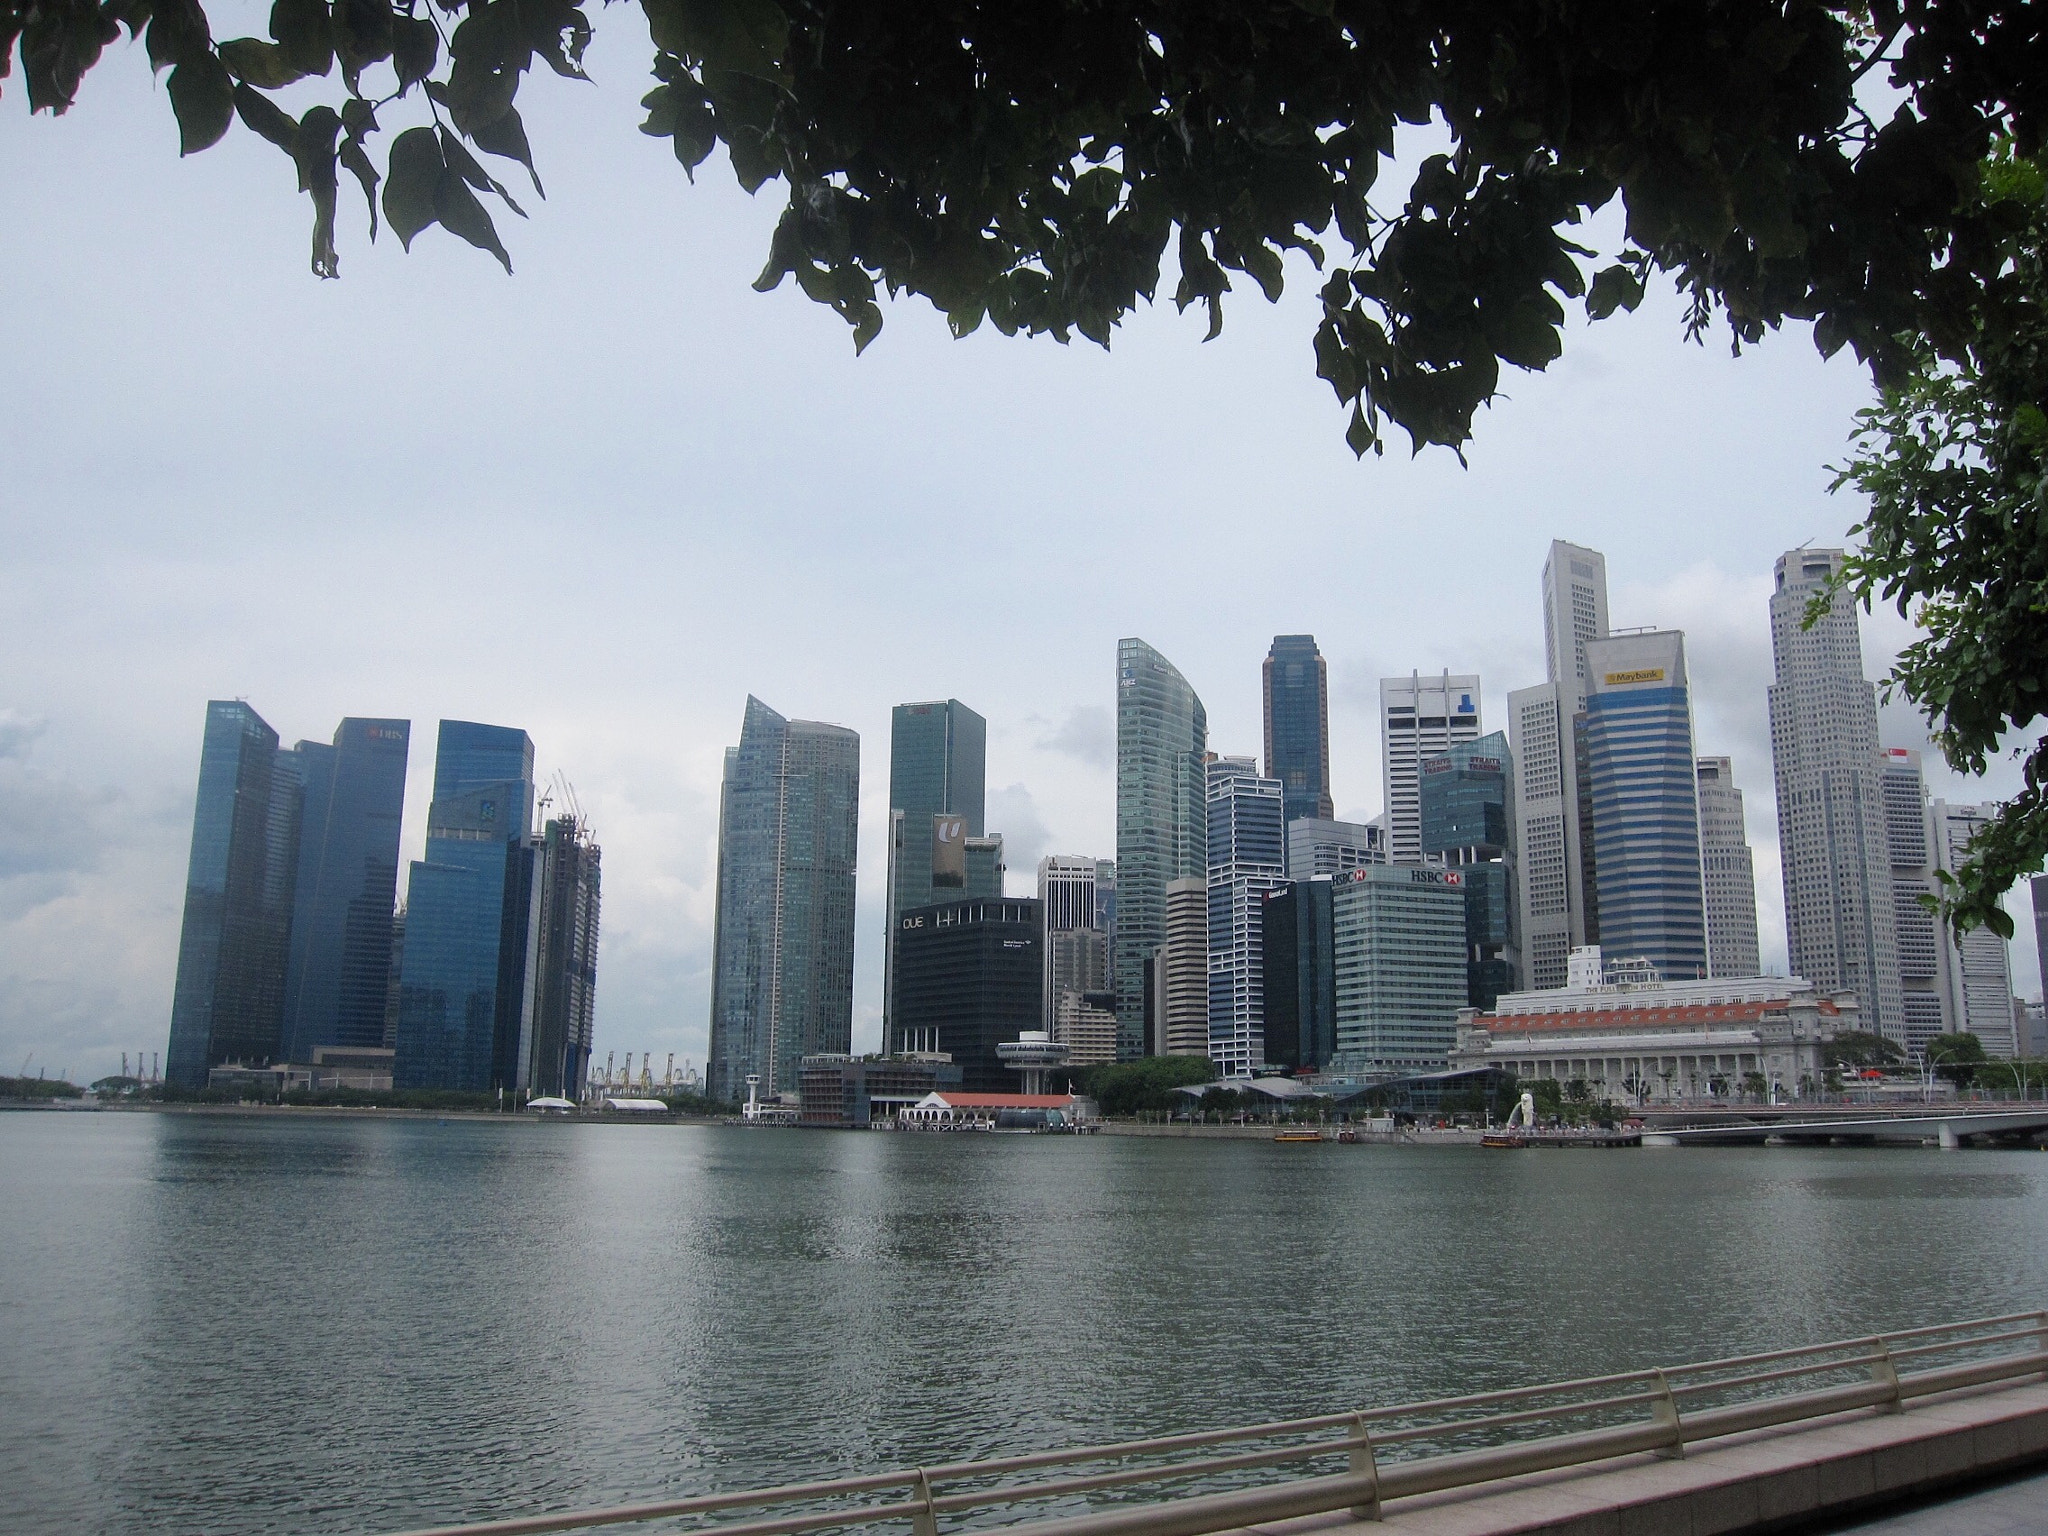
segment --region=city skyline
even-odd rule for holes
[[[1863,508],[1825,488],[1869,383],[1852,358],[1821,362],[1798,326],[1737,358],[1678,342],[1683,302],[1655,283],[1638,314],[1571,328],[1565,359],[1544,375],[1509,374],[1467,453],[1351,459],[1327,390],[1302,364],[1317,284],[1303,264],[1278,307],[1240,299],[1215,343],[1165,305],[1118,330],[1115,353],[949,334],[933,317],[890,305],[887,331],[856,361],[837,321],[796,295],[745,296],[775,212],[725,185],[674,186],[673,159],[653,144],[639,249],[679,253],[606,266],[615,232],[560,212],[521,226],[517,279],[480,281],[467,249],[360,247],[341,285],[306,277],[302,207],[282,198],[229,231],[172,188],[275,171],[238,150],[181,165],[162,140],[160,91],[142,71],[95,81],[95,112],[61,134],[25,130],[0,145],[26,212],[0,239],[19,272],[52,284],[19,339],[54,363],[6,429],[21,491],[6,514],[17,556],[4,580],[10,691],[0,698],[0,771],[14,808],[0,924],[0,1043],[39,1062],[110,1071],[168,1012],[193,791],[192,720],[208,697],[247,695],[287,740],[324,738],[347,713],[519,720],[541,744],[540,778],[566,765],[606,838],[605,1036],[703,1060],[720,757],[745,690],[883,742],[895,701],[962,696],[989,716],[989,823],[1004,830],[1015,890],[1044,853],[1113,850],[1102,658],[1120,635],[1143,634],[1189,676],[1230,751],[1259,749],[1258,664],[1277,634],[1314,633],[1329,666],[1333,790],[1339,819],[1378,814],[1377,678],[1428,666],[1480,673],[1488,726],[1507,725],[1506,690],[1545,677],[1535,575],[1553,538],[1606,554],[1613,623],[1686,630],[1701,751],[1730,755],[1747,802],[1766,964],[1784,964],[1763,693],[1770,667],[1761,611],[1774,557],[1805,540],[1836,543]],[[1013,644],[938,655],[922,621],[879,601],[923,544],[995,584]],[[156,282],[200,297],[178,307],[114,281],[102,255],[53,276],[38,250],[67,230],[98,253],[94,208],[129,208],[162,239]],[[375,380],[461,434],[453,458],[406,434],[370,448],[340,413],[311,409],[306,374]],[[855,1038],[878,1042],[885,776],[874,761],[862,793]],[[593,147],[637,140],[638,95],[611,54],[617,125],[554,137],[548,191],[624,174]],[[512,666],[499,610],[509,599],[574,615],[575,644],[540,639]],[[821,445],[798,462],[762,446],[761,421],[798,421]],[[1863,620],[1872,678],[1910,632],[1884,610]],[[1931,789],[1958,803],[2011,792],[2009,763],[1982,787],[1959,786],[1931,757]],[[428,788],[411,775],[400,862],[420,856]],[[483,547],[501,571],[487,598],[445,579]],[[220,345],[258,325],[304,338],[291,354]],[[1919,746],[1920,722],[1899,704],[1881,711],[1886,742]],[[77,336],[151,335],[141,364]],[[535,391],[566,403],[555,430],[530,430]],[[776,570],[786,599],[766,618],[753,570]],[[958,515],[971,486],[989,486],[986,516]],[[111,456],[91,424],[131,423]],[[1456,592],[1413,573],[1456,568]],[[1304,555],[1335,579],[1305,582]]]

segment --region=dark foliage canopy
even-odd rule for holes
[[[1315,363],[1350,413],[1351,446],[1377,449],[1389,420],[1421,444],[1462,445],[1505,365],[1540,370],[1559,354],[1567,300],[1598,316],[1636,305],[1652,273],[1667,273],[1691,299],[1695,335],[1722,314],[1740,346],[1788,319],[1811,320],[1823,352],[1849,346],[1891,384],[1912,366],[1904,335],[1954,356],[1998,248],[1972,197],[1979,165],[2000,138],[2039,147],[2048,56],[2039,8],[2008,0],[1158,0],[987,5],[951,0],[642,0],[655,50],[646,124],[692,172],[721,144],[746,189],[779,180],[787,197],[759,287],[790,279],[844,316],[863,346],[882,326],[877,291],[923,295],[964,335],[980,326],[1107,343],[1119,318],[1158,294],[1170,248],[1176,305],[1203,305],[1213,335],[1236,277],[1278,296],[1285,252],[1302,251],[1323,274]],[[403,243],[435,224],[510,263],[490,208],[518,206],[489,163],[517,162],[541,191],[516,96],[530,70],[580,78],[596,8],[576,0],[274,0],[266,37],[217,38],[200,0],[0,0],[0,73],[18,58],[32,107],[62,113],[110,42],[139,35],[167,90],[186,154],[211,146],[238,121],[285,152],[314,208],[313,268],[336,273],[336,189],[345,170]],[[1376,185],[1399,127],[1430,124],[1444,145],[1401,190]],[[1627,217],[1619,248],[1598,253],[1575,237],[1587,216],[1620,197]],[[1856,99],[1863,81],[1895,105],[1874,117]]]

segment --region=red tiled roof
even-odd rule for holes
[[[1649,1028],[1672,1028],[1719,1024],[1756,1024],[1765,1014],[1784,1011],[1787,999],[1678,1006],[1645,1005],[1606,1009],[1577,1010],[1478,1017],[1474,1024],[1492,1034],[1520,1034],[1607,1031],[1621,1032]],[[1821,1015],[1838,1016],[1840,1008],[1829,998],[1815,999]]]

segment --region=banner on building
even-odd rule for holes
[[[936,890],[964,890],[966,885],[965,817],[941,812],[933,817],[932,887]]]

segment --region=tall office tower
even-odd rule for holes
[[[1941,960],[1950,1031],[1975,1034],[1988,1055],[2007,1060],[2017,1054],[2017,1038],[2013,1027],[2011,970],[2006,939],[1988,928],[1979,926],[1958,938],[1952,928],[1943,924]],[[1934,799],[1928,808],[1936,870],[1955,875],[1969,862],[1968,845],[1997,812],[1996,804],[1953,804]]]
[[[2030,895],[2032,900],[2039,971],[2043,992],[2044,1009],[2048,1009],[2048,874],[2033,876],[2030,881]]]
[[[947,1053],[962,1070],[964,1087],[971,1091],[1015,1092],[1016,1076],[999,1058],[995,1047],[1043,1027],[1043,913],[1035,898],[976,899],[930,905],[899,916],[898,1033],[904,1048]]]
[[[979,837],[970,836],[965,840],[966,896],[972,898],[999,898],[1003,896],[1005,869],[1003,836],[998,833]]]
[[[1910,1054],[1923,1055],[1928,1041],[1951,1027],[1946,1018],[1946,995],[1941,958],[1945,938],[1936,915],[1921,902],[1935,890],[1935,856],[1920,752],[1911,749],[1887,748],[1879,756],[1879,771],[1900,982],[1904,1043]]]
[[[883,975],[884,1042],[892,1041],[893,965],[898,915],[911,909],[970,895],[1002,895],[999,882],[993,892],[969,887],[964,838],[980,838],[985,831],[986,729],[985,719],[956,699],[896,705],[891,714],[890,835],[884,922]],[[975,861],[986,875],[987,849]]]
[[[1819,621],[1806,628],[1807,605],[1843,565],[1841,550],[1799,549],[1779,557],[1770,609],[1776,679],[1769,697],[1790,970],[1823,992],[1856,991],[1864,1027],[1904,1045],[1906,1037],[1890,864],[1880,783],[1875,695],[1864,674],[1855,603],[1839,591]]]
[[[843,726],[786,719],[749,695],[739,746],[727,748],[722,794],[707,1088],[712,1097],[733,1102],[746,1096],[748,1076],[758,1075],[762,1097],[797,1091],[799,1062],[804,1055],[850,1051],[859,776],[859,736]]]
[[[1262,667],[1266,777],[1282,783],[1285,822],[1302,817],[1332,819],[1334,810],[1330,789],[1327,667],[1312,635],[1276,636]]]
[[[1150,1033],[1148,1054],[1206,1056],[1209,1049],[1207,971],[1208,889],[1206,879],[1188,878],[1168,882],[1165,892],[1165,916],[1163,942],[1146,961],[1145,999]]]
[[[283,1011],[282,1052],[287,1061],[310,1062],[317,1047],[381,1048],[383,1044],[402,813],[409,744],[409,721],[345,718],[330,745],[301,740],[293,750],[304,791],[296,888]]]
[[[1512,756],[1504,733],[1494,732],[1422,763],[1420,778],[1420,821],[1423,856],[1428,862],[1461,869],[1465,899],[1468,1000],[1472,1006],[1490,1009],[1500,994],[1518,989],[1519,956],[1514,927],[1513,831],[1510,815]]]
[[[1062,992],[1108,992],[1108,933],[1099,926],[1098,870],[1105,862],[1090,857],[1047,855],[1039,862],[1037,892],[1047,929],[1045,991],[1048,1029],[1057,1034],[1056,1018]],[[1090,943],[1062,944],[1059,935],[1084,934],[1092,936]]]
[[[1099,860],[1084,856],[1046,855],[1039,862],[1037,895],[1043,907],[1047,931],[1098,928],[1096,886]]]
[[[1167,940],[1167,886],[1177,880],[1207,880],[1204,756],[1207,745],[1206,712],[1198,696],[1172,664],[1141,639],[1121,639],[1117,659],[1117,900],[1113,946],[1120,1058],[1130,1059],[1150,1053],[1145,987],[1147,965]]]
[[[1290,819],[1286,826],[1286,874],[1292,880],[1338,875],[1369,864],[1387,863],[1386,830],[1380,821],[1362,823],[1305,817]]]
[[[1259,776],[1255,759],[1224,757],[1207,762],[1208,922],[1208,1053],[1223,1076],[1246,1076],[1263,1063],[1263,952],[1261,926],[1266,894],[1284,883],[1284,788],[1278,779]]]
[[[1596,868],[1601,949],[1612,960],[1647,960],[1664,980],[1697,980],[1709,975],[1697,770],[1683,638],[1678,631],[1640,631],[1587,642],[1588,691],[1585,734]]]
[[[1332,882],[1336,1050],[1331,1066],[1346,1073],[1401,1074],[1441,1070],[1455,1042],[1457,1017],[1468,991],[1462,870],[1409,867],[1368,867]]]
[[[1431,679],[1412,672],[1409,678],[1382,679],[1380,685],[1386,813],[1389,821],[1388,857],[1391,864],[1422,864],[1419,799],[1419,764],[1480,736],[1480,680],[1476,674],[1451,674],[1446,671]]]
[[[1055,1007],[1053,1040],[1068,1049],[1068,1064],[1076,1068],[1114,1062],[1116,1058],[1117,1030],[1113,994],[1106,991],[1082,993],[1068,991],[1061,994]]]
[[[1700,757],[1696,766],[1710,976],[1752,978],[1760,971],[1752,855],[1747,842],[1742,791],[1733,782],[1731,759],[1724,757]]]
[[[302,791],[288,754],[279,753],[277,735],[250,706],[240,701],[210,701],[207,706],[165,1076],[181,1088],[204,1088],[210,1067],[227,1062],[264,1063],[278,1058]]]
[[[383,1020],[382,1049],[395,1050],[406,918],[405,908],[402,899],[392,920],[392,934]]]
[[[579,816],[570,814],[548,821],[536,849],[537,946],[533,968],[533,1001],[526,1036],[520,1045],[518,1087],[536,1096],[574,1096],[585,1079],[594,1036],[595,987],[601,901],[601,849]]]
[[[1301,1072],[1319,1072],[1334,1056],[1336,1005],[1332,879],[1323,876],[1291,881],[1267,894],[1261,928],[1264,989],[1264,1056],[1267,1064]]]
[[[1581,697],[1589,691],[1585,648],[1588,642],[1607,637],[1609,622],[1604,554],[1562,541],[1552,541],[1542,572],[1547,678],[1549,682],[1576,686]]]
[[[518,1085],[518,1047],[529,1022],[534,909],[529,831],[534,797],[532,741],[523,730],[446,719],[440,723],[425,856],[410,866],[393,1080],[398,1089],[515,1090]]]

